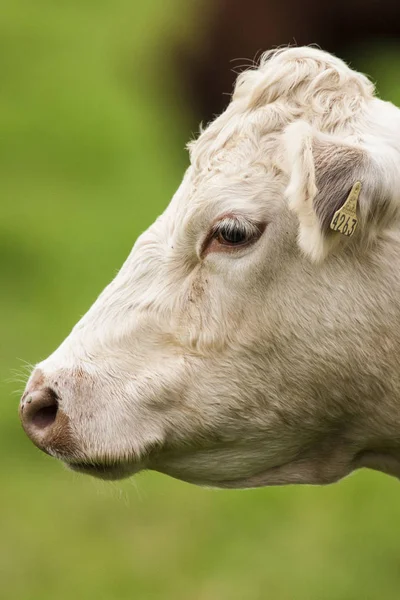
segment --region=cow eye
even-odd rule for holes
[[[204,257],[208,254],[216,252],[230,252],[248,247],[259,239],[266,227],[266,223],[254,223],[244,216],[240,215],[229,214],[222,217],[214,224],[201,246],[200,255]]]
[[[220,244],[226,246],[242,246],[255,241],[260,234],[260,230],[253,224],[244,219],[240,218],[229,217],[222,220],[214,227],[214,239]]]

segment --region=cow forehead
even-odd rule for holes
[[[186,204],[190,218],[196,218],[202,212],[207,212],[210,218],[214,218],[225,211],[241,211],[250,215],[254,208],[257,212],[269,200],[277,196],[277,192],[282,192],[285,179],[284,164],[281,155],[281,131],[255,126],[255,121],[264,123],[268,121],[262,110],[251,113],[245,111],[237,114],[229,109],[218,118],[201,134],[197,140],[189,145],[191,159],[191,163]]]
[[[262,165],[269,167],[277,147],[281,128],[271,129],[269,115],[270,110],[260,109],[252,112],[246,111],[237,114],[228,108],[226,112],[215,120],[206,130],[202,132],[198,139],[188,145],[194,173],[196,180],[207,179],[209,173],[222,172],[230,176]]]
[[[252,112],[240,109],[232,102],[225,112],[212,122],[189,147],[191,163],[185,174],[182,182],[164,213],[142,237],[142,244],[147,240],[158,240],[160,248],[168,249],[193,247],[198,239],[211,222],[225,213],[239,212],[252,219],[260,221],[264,219],[264,212],[270,210],[276,211],[282,207],[284,183],[286,176],[281,166],[280,147],[281,131],[266,126],[259,128],[260,123],[269,123],[269,110],[260,109]]]
[[[191,166],[181,186],[157,226],[160,234],[164,240],[169,239],[171,243],[177,238],[195,241],[205,228],[206,229],[218,218],[228,213],[238,213],[257,221],[263,220],[265,216],[282,208],[284,184],[284,176],[281,170],[261,160],[248,161],[247,164],[225,160],[220,166],[208,169],[199,173]]]

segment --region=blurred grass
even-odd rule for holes
[[[0,222],[1,324],[0,364],[1,390],[0,448],[2,454],[0,512],[0,597],[10,600],[130,599],[219,600],[339,600],[398,599],[400,586],[400,544],[396,525],[400,521],[399,482],[377,474],[361,472],[333,487],[268,489],[240,492],[210,492],[154,474],[145,474],[123,484],[104,484],[68,472],[59,464],[36,451],[20,430],[16,409],[21,383],[14,380],[14,370],[23,371],[23,360],[35,362],[46,356],[59,344],[125,259],[136,236],[162,211],[179,183],[186,161],[182,143],[191,135],[179,91],[168,69],[169,39],[193,35],[197,25],[185,0],[153,0],[149,2],[69,0],[63,2],[16,0],[2,7],[0,22],[0,164],[2,211]],[[374,57],[377,78],[390,83],[396,64]],[[391,97],[400,99],[397,82]]]

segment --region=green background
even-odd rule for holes
[[[144,474],[123,483],[106,484],[71,472],[36,450],[22,432],[17,417],[17,404],[27,372],[24,361],[37,362],[54,350],[122,264],[138,234],[164,209],[180,180],[187,161],[183,143],[192,137],[193,116],[187,112],[179,85],[170,71],[170,40],[196,40],[197,21],[187,1],[72,0],[61,2],[46,0],[15,0],[2,6],[0,21],[0,186],[1,190],[0,259],[1,494],[0,499],[0,597],[9,600],[133,599],[216,600],[331,600],[374,599],[397,600],[400,596],[400,487],[398,481],[376,473],[361,472],[328,488],[296,487],[242,491],[208,491],[155,474]],[[387,48],[374,54],[370,67],[388,97],[400,100],[396,60]]]

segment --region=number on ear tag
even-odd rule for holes
[[[330,224],[331,229],[347,236],[352,236],[356,229],[358,221],[357,216],[357,204],[361,188],[361,182],[357,181],[353,186],[348,197],[342,207],[336,211]]]

